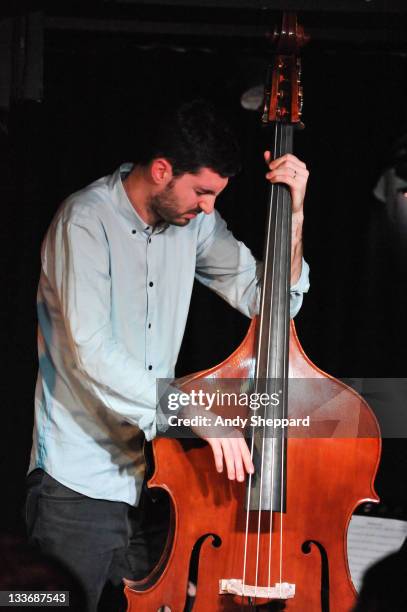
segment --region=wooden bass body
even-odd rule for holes
[[[130,612],[152,612],[167,604],[173,612],[182,612],[185,608],[188,579],[193,551],[198,562],[197,594],[193,608],[194,612],[215,612],[250,609],[269,602],[267,610],[285,609],[294,612],[349,612],[355,601],[355,591],[351,582],[347,557],[347,531],[353,510],[362,502],[378,501],[373,484],[379,461],[381,445],[378,425],[369,407],[357,393],[339,381],[325,374],[309,361],[300,345],[292,322],[289,349],[290,379],[301,379],[304,383],[289,401],[289,416],[298,418],[310,415],[310,428],[306,438],[288,432],[286,471],[286,496],[285,513],[274,512],[270,538],[270,512],[251,512],[247,530],[245,504],[246,487],[244,483],[230,482],[225,474],[216,472],[210,446],[188,448],[188,442],[174,439],[156,439],[153,443],[156,470],[147,486],[163,488],[171,498],[172,524],[165,550],[159,564],[147,578],[125,588]],[[253,369],[257,320],[254,319],[242,344],[226,361],[211,369],[189,377],[183,387],[187,390],[198,388],[204,377],[218,379],[249,378]],[[220,580],[242,579],[244,551],[246,547],[245,585],[259,585],[256,596],[250,600],[240,595],[220,594]],[[284,582],[295,586],[295,596],[281,600],[262,597],[261,587],[279,583]]]

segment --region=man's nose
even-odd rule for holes
[[[213,197],[205,197],[207,198],[202,198],[199,202],[199,206],[200,210],[206,214],[209,214],[213,212],[215,204],[215,198]]]

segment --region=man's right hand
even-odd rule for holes
[[[250,451],[247,445],[246,441],[241,432],[235,429],[230,437],[210,438],[204,438],[212,448],[216,469],[220,474],[223,470],[223,462],[225,462],[228,478],[231,480],[237,480],[241,482],[245,480],[245,473],[250,474],[255,473]]]
[[[191,426],[192,431],[211,446],[214,458],[216,470],[221,474],[225,463],[228,478],[231,480],[237,480],[242,483],[245,479],[245,473],[250,474],[254,473],[254,466],[251,458],[251,454],[241,430],[232,427],[198,426]],[[209,411],[205,411],[204,415],[214,421],[217,415]],[[190,417],[191,406],[182,412],[187,412]],[[197,415],[196,409],[192,411]]]

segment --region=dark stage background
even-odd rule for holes
[[[116,168],[121,161],[131,161],[146,108],[158,112],[173,97],[200,95],[211,99],[225,111],[236,128],[242,146],[244,169],[219,199],[218,207],[234,232],[261,258],[266,189],[262,153],[266,142],[256,114],[241,109],[240,94],[262,76],[267,54],[264,32],[278,22],[278,10],[261,10],[250,4],[185,2],[186,7],[145,3],[91,2],[78,4],[38,5],[36,13],[4,11],[2,43],[10,61],[2,67],[6,90],[1,111],[1,179],[3,275],[2,325],[3,337],[2,431],[5,437],[1,446],[2,496],[0,530],[19,529],[24,477],[30,449],[36,362],[35,298],[41,239],[62,197]],[[407,237],[399,234],[388,220],[384,205],[373,198],[372,190],[387,161],[391,145],[406,129],[406,13],[378,3],[358,3],[356,12],[346,3],[333,3],[332,11],[312,10],[311,1],[301,16],[313,37],[303,54],[304,114],[306,129],[296,136],[296,153],[307,162],[311,175],[306,203],[305,256],[311,267],[311,290],[295,323],[305,352],[321,368],[338,377],[407,377],[406,340],[407,276],[404,269]],[[249,321],[197,284],[178,366],[178,375],[211,366],[229,355],[245,335]],[[407,446],[405,440],[386,440],[377,484],[383,515],[407,518]],[[29,32],[23,58],[18,44]],[[269,3],[270,8],[279,9],[279,2]]]

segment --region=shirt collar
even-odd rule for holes
[[[132,205],[125,190],[122,182],[131,171],[134,165],[131,163],[123,163],[109,178],[109,186],[112,192],[113,199],[118,208],[120,214],[123,216],[133,229],[140,232],[144,232],[148,234],[154,233],[155,234],[161,233],[169,227],[169,223],[164,223],[154,228],[150,226],[141,218]]]

